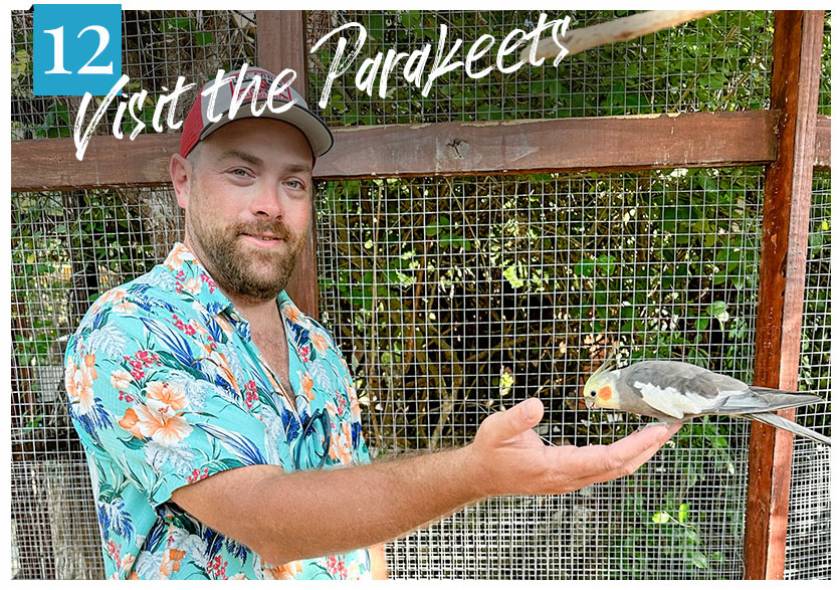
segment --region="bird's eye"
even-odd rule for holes
[[[589,396],[594,397],[596,396],[596,391],[592,390],[588,393]]]

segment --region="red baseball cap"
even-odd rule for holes
[[[258,92],[257,105],[262,105],[275,78],[274,74],[262,68],[250,67],[245,70],[237,97],[242,102],[233,117],[227,116],[237,89],[237,81],[241,71],[230,72],[222,78],[225,83],[217,90],[213,113],[222,117],[214,122],[208,118],[208,105],[211,98],[210,94],[202,95],[202,91],[212,86],[216,80],[208,81],[199,92],[184,122],[180,140],[180,155],[186,157],[198,143],[223,126],[235,120],[250,118],[268,118],[286,122],[296,127],[306,136],[315,158],[322,156],[332,148],[334,141],[332,134],[322,119],[309,109],[304,99],[291,86],[282,92],[275,92],[273,104],[276,108],[284,102],[293,102],[293,106],[281,113],[274,113],[266,106],[259,117],[255,117],[251,108],[253,92]]]

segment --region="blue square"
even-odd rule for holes
[[[74,4],[70,5],[48,4],[35,4],[34,9],[34,57],[33,61],[34,81],[34,95],[39,96],[80,96],[88,92],[95,96],[106,95],[121,76],[121,4]]]

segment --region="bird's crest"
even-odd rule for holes
[[[593,374],[593,376],[599,375],[607,371],[612,370],[617,367],[617,358],[618,346],[614,345],[611,348],[604,361]]]

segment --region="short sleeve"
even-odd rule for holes
[[[240,390],[222,355],[203,343],[195,331],[196,321],[189,322],[175,314],[153,316],[123,302],[132,311],[120,314],[113,308],[101,309],[85,320],[68,343],[65,359],[65,377],[71,418],[90,457],[95,462],[106,462],[146,496],[154,506],[168,501],[175,489],[228,469],[266,463],[264,424],[252,414],[240,395]]]

